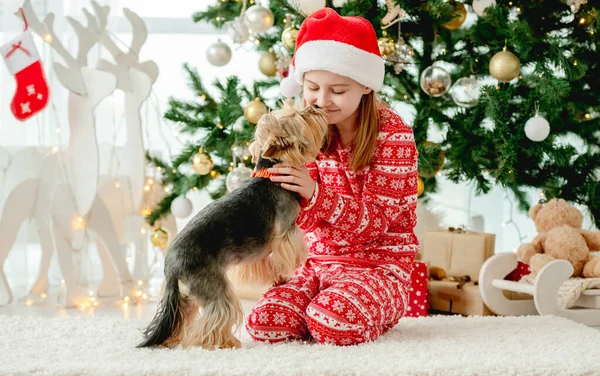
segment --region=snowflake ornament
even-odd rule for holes
[[[284,51],[277,49],[276,51],[275,49],[276,61],[276,65],[278,69],[287,69],[289,66],[292,60],[292,56],[291,56],[285,51]]]
[[[387,57],[385,59],[385,63],[390,66],[393,66],[396,74],[400,74],[404,69],[410,62],[411,58],[414,54],[414,49],[409,45],[405,43],[404,39],[401,37],[397,40],[395,51]]]

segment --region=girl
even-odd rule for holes
[[[418,242],[413,230],[416,224],[417,170],[417,152],[411,128],[396,114],[377,100],[375,94],[382,86],[385,72],[374,29],[366,19],[358,17],[341,17],[333,9],[324,8],[307,17],[299,30],[293,64],[295,80],[303,84],[303,97],[306,105],[315,105],[327,111],[332,128],[331,137],[316,161],[305,166],[275,166],[268,171],[279,176],[271,176],[272,181],[281,183],[284,188],[298,193],[306,202],[297,220],[299,227],[306,232],[305,238],[309,246],[309,258],[298,270],[291,281],[271,288],[255,306],[249,316],[246,329],[254,340],[273,342],[312,338],[320,344],[351,345],[373,340],[394,326],[405,313],[413,261],[418,250]]]

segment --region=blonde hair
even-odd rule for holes
[[[357,132],[352,142],[354,148],[352,157],[350,163],[350,168],[355,172],[359,172],[369,166],[377,145],[377,140],[379,132],[379,106],[387,106],[386,103],[378,99],[372,90],[370,93],[363,95],[359,104],[358,123],[358,127]],[[333,125],[330,134],[323,147],[323,151],[325,155],[331,155],[335,152],[339,139],[339,133]]]

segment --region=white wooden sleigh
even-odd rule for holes
[[[484,263],[480,271],[479,280],[480,291],[482,299],[491,311],[499,315],[508,316],[535,315],[551,315],[564,317],[589,326],[600,326],[600,289],[590,289],[583,291],[576,303],[575,307],[568,309],[562,308],[557,301],[559,288],[573,273],[572,265],[568,262],[563,260],[554,260],[543,267],[536,277],[533,284],[528,284],[503,280],[506,276],[516,268],[517,264],[516,253],[501,253],[493,256]],[[511,291],[531,295],[534,299],[524,300],[510,300],[504,295],[503,290]]]

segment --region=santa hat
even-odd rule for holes
[[[342,17],[334,10],[330,8],[323,8],[316,11],[304,20],[297,35],[295,52],[290,68],[289,76],[281,82],[281,91],[284,96],[289,97],[294,96],[300,93],[304,73],[313,70],[326,70],[352,79],[376,91],[380,90],[383,84],[385,69],[383,60],[380,54],[376,33],[370,22],[364,18],[353,16]]]

